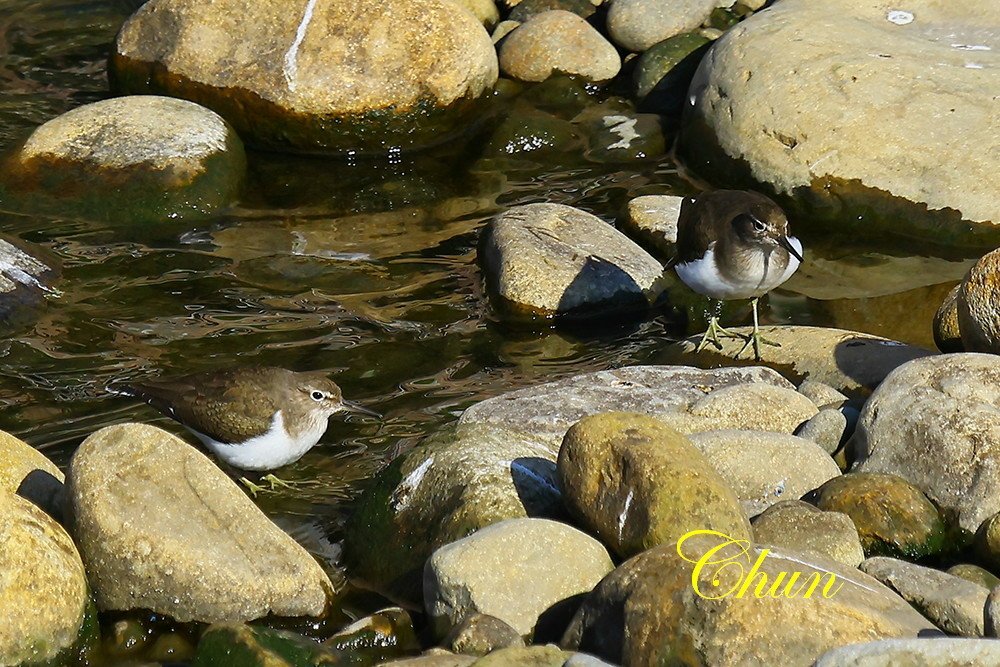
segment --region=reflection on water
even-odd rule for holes
[[[215,219],[192,225],[110,226],[79,220],[0,214],[4,231],[49,247],[65,261],[64,296],[48,305],[33,323],[10,333],[0,348],[0,427],[24,438],[64,466],[79,440],[103,425],[138,419],[183,434],[174,423],[145,407],[107,396],[107,382],[161,372],[181,373],[252,363],[332,371],[347,396],[386,415],[382,423],[337,417],[319,446],[281,476],[311,483],[299,492],[262,496],[259,504],[334,568],[340,528],[348,502],[385,462],[457,416],[468,404],[513,388],[584,371],[644,362],[665,345],[685,319],[666,309],[636,323],[585,331],[532,330],[499,322],[485,302],[475,256],[478,229],[497,211],[514,204],[543,201],[573,204],[613,221],[632,195],[691,191],[667,156],[624,164],[597,163],[576,152],[483,157],[487,137],[476,137],[467,146],[389,164],[250,154],[250,182],[240,206]],[[800,234],[808,251],[806,265],[764,311],[765,321],[847,326],[930,346],[933,309],[969,264],[961,258],[926,258],[919,247],[848,248],[835,236],[807,228]],[[33,2],[19,0],[0,9],[0,149],[53,115],[105,95],[103,61],[117,27],[129,11],[128,2]],[[686,319],[697,329],[699,315],[692,310]]]

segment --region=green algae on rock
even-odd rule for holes
[[[0,163],[0,194],[5,208],[21,211],[68,215],[82,218],[136,223],[209,216],[235,201],[245,174],[246,162],[242,143],[230,126],[214,112],[191,102],[164,97],[143,95],[115,98],[79,107],[43,124]]]
[[[687,97],[687,91],[699,63],[712,42],[695,31],[671,37],[652,46],[640,56],[633,73],[633,86],[640,110],[676,116],[680,115]]]
[[[192,666],[197,667],[332,667],[363,664],[348,653],[329,648],[291,632],[238,624],[216,624],[208,627],[199,642]]]
[[[280,0],[225,0],[208,5],[194,0],[152,0],[141,7],[121,28],[109,69],[115,88],[128,92],[157,92],[194,100],[218,112],[236,127],[248,144],[274,149],[310,152],[383,152],[441,143],[466,129],[498,77],[497,57],[488,34],[470,11],[449,0],[363,0],[347,3],[324,0],[303,0],[290,5]]]

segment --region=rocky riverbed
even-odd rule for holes
[[[0,665],[567,665],[1000,665],[1000,294],[999,117],[996,112],[1000,11],[993,2],[916,0],[898,8],[865,1],[453,0],[264,1],[100,0],[81,6],[18,0],[0,11],[0,193],[0,311],[5,329],[0,378]],[[113,381],[253,364],[330,372],[350,398],[380,410],[382,421],[334,420],[320,445],[280,474],[298,485],[252,496],[177,425],[106,391]],[[799,271],[762,305],[765,345],[756,361],[736,338],[695,351],[711,314],[745,336],[746,303],[714,304],[687,289],[670,269],[683,199],[711,186],[765,191],[786,209],[807,256]]]

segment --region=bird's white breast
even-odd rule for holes
[[[219,442],[203,434],[193,431],[215,455],[228,464],[239,469],[257,471],[270,470],[292,463],[300,458],[315,445],[326,430],[326,424],[321,422],[308,428],[297,438],[291,437],[286,429],[282,410],[274,413],[269,429],[264,433],[239,443],[225,443]]]
[[[715,258],[715,245],[713,241],[702,258],[688,262],[675,265],[675,269],[680,279],[693,290],[708,297],[721,300],[747,299],[761,296],[782,284],[798,269],[799,261],[788,253],[788,264],[782,269],[763,251],[753,254],[736,275],[724,275],[720,270]],[[801,254],[803,245],[794,237],[788,237],[792,246]]]

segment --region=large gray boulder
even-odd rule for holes
[[[206,456],[172,434],[152,426],[130,423],[107,427],[92,434],[78,447],[71,462],[68,491],[72,506],[74,535],[80,548],[99,608],[106,610],[148,609],[182,621],[221,622],[247,621],[271,614],[282,616],[320,616],[333,592],[330,581],[314,558],[263,514],[241,489]]]
[[[917,486],[964,530],[974,533],[985,520],[1000,511],[1000,362],[996,356],[976,353],[959,353],[917,359],[901,366],[888,376],[865,404],[853,439],[858,471],[896,474]]]
[[[1000,88],[1000,6],[993,0],[954,2],[915,0],[896,5],[874,0],[783,0],[730,29],[704,59],[691,86],[680,150],[689,163],[732,185],[762,183],[781,195],[801,201],[804,211],[838,225],[858,217],[868,229],[878,223],[949,236],[967,233],[958,222],[1000,224],[1000,119],[995,112],[995,100],[982,92]]]

